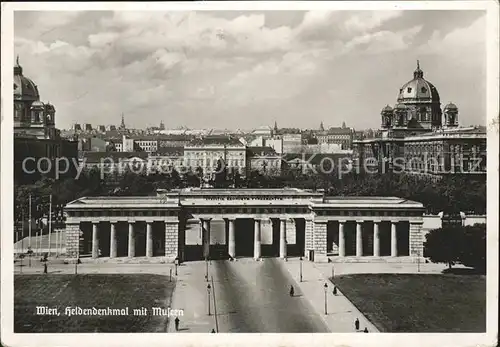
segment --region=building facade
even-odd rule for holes
[[[225,167],[233,171],[236,170],[243,176],[246,171],[246,146],[241,143],[238,139],[225,136],[208,136],[192,140],[189,144],[184,147],[184,165],[193,170],[201,168],[205,176],[210,176],[216,169],[219,161],[222,161]]]
[[[169,192],[158,192],[157,197],[91,197],[79,199],[66,205],[66,250],[69,257],[115,258],[122,257],[158,257],[164,261],[206,259],[213,259],[222,254],[222,258],[251,257],[257,260],[264,256],[303,256],[312,261],[347,261],[352,258],[376,261],[420,261],[423,254],[422,218],[424,209],[422,204],[398,198],[383,197],[362,197],[338,198],[326,197],[321,194],[295,189],[187,189]]]
[[[30,79],[23,75],[23,70],[19,63],[18,57],[14,69],[14,84],[13,88],[14,110],[14,178],[17,183],[30,183],[36,181],[44,174],[54,177],[73,176],[76,170],[73,165],[66,166],[61,160],[67,159],[69,163],[78,158],[78,141],[64,139],[60,136],[60,132],[55,125],[55,108],[52,104],[41,102],[37,85]]]
[[[387,105],[381,110],[381,130],[372,136],[367,136],[353,141],[353,158],[357,170],[374,172],[403,171],[414,174],[426,174],[438,177],[449,174],[486,175],[486,133],[485,128],[480,126],[464,127],[459,126],[459,110],[455,104],[449,103],[441,110],[440,96],[435,86],[424,78],[424,74],[417,61],[417,68],[414,72],[413,79],[406,83],[400,88],[397,103],[394,107]]]
[[[345,150],[352,148],[353,135],[353,131],[351,128],[333,127],[327,130],[315,133],[315,137],[317,138],[319,144],[335,144],[341,147],[339,148]]]

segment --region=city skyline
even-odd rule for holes
[[[485,13],[480,11],[276,11],[258,12],[252,11],[154,12],[95,12],[76,11],[72,12],[15,12],[15,54],[19,55],[24,74],[37,84],[42,99],[50,101],[56,108],[58,128],[69,128],[73,123],[120,124],[122,112],[130,128],[144,128],[164,122],[166,127],[249,129],[263,125],[308,128],[339,126],[345,121],[348,126],[360,129],[380,127],[380,111],[386,104],[395,105],[399,88],[411,79],[418,59],[425,78],[434,84],[440,93],[442,107],[450,101],[459,106],[461,125],[486,124],[485,48]]]

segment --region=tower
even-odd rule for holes
[[[119,128],[122,130],[125,130],[126,128],[124,120],[124,115],[122,112],[121,123]]]
[[[458,125],[458,109],[456,105],[452,103],[450,103],[445,106],[444,111],[444,126],[449,128],[452,127],[457,127]]]
[[[321,121],[319,129],[320,131],[324,131],[325,130],[324,127],[323,122]]]

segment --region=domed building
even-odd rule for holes
[[[29,78],[23,75],[23,70],[19,63],[19,57],[17,57],[14,69],[14,83],[13,87],[14,105],[14,130],[16,136],[35,137],[41,139],[55,139],[59,137],[59,132],[55,127],[55,107],[49,103],[41,103],[40,96],[37,85]]]
[[[413,73],[413,79],[403,84],[399,90],[395,106],[386,105],[381,111],[381,130],[378,137],[361,139],[353,141],[354,158],[358,163],[358,169],[366,166],[368,162],[374,163],[384,172],[393,170],[397,167],[403,171],[422,174],[441,175],[450,173],[479,174],[486,174],[486,133],[484,127],[460,127],[458,120],[458,107],[452,103],[448,103],[442,110],[439,92],[433,84],[424,78],[424,74],[417,60],[417,67]],[[395,161],[400,158],[400,165]]]
[[[441,128],[442,124],[442,113],[439,93],[436,87],[430,82],[424,79],[424,73],[420,67],[418,60],[417,67],[413,74],[413,79],[403,84],[399,90],[396,104],[393,109],[389,106],[384,107],[381,112],[382,120],[382,129],[396,129],[400,132],[405,129],[410,130],[410,132],[422,132],[429,131]]]
[[[77,141],[71,141],[61,138],[60,132],[55,126],[55,107],[49,103],[41,102],[38,88],[34,81],[24,75],[18,56],[14,69],[13,101],[14,107],[13,113],[14,123],[14,178],[17,183],[30,183],[37,180],[44,174],[60,179],[62,171],[66,175],[73,175],[76,171],[76,167],[71,163],[78,162]],[[56,170],[56,163],[62,166],[66,165],[65,158],[69,163],[68,167],[61,167]]]

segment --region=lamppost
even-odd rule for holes
[[[208,313],[209,317],[211,315],[210,304],[210,296],[211,288],[210,284],[207,285],[207,289],[208,297],[207,295],[208,303]]]
[[[206,266],[206,272],[205,277],[207,282],[209,281],[208,274],[208,264],[209,266],[208,262],[208,258],[206,256],[205,260]]]
[[[302,264],[303,258],[301,257],[299,258],[300,262],[300,264],[299,262],[300,266],[299,268],[300,270],[300,282],[302,282]]]
[[[179,275],[178,274],[177,269],[178,263],[177,265],[178,260],[176,259],[174,263],[175,265],[175,276]]]
[[[329,314],[327,312],[327,292],[328,286],[326,282],[324,285],[324,291],[325,305],[324,310],[325,308],[325,315]]]

